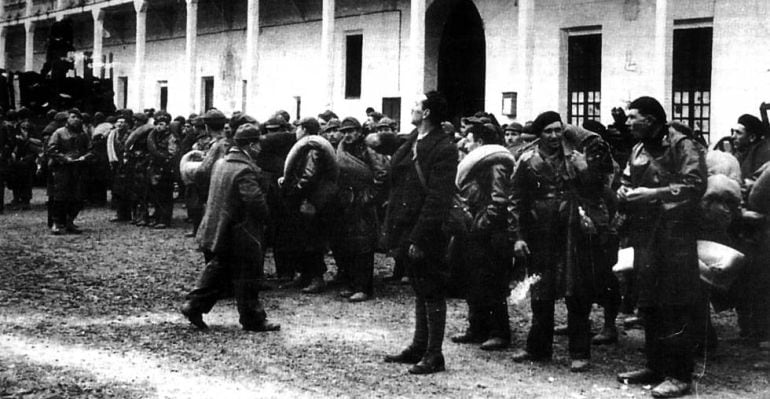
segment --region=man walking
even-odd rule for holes
[[[259,267],[262,257],[263,230],[268,211],[264,189],[259,183],[261,172],[254,162],[254,158],[259,151],[260,129],[250,123],[239,127],[234,137],[234,146],[230,148],[224,158],[217,161],[213,166],[206,210],[197,234],[196,239],[204,253],[206,266],[200,277],[197,288],[188,294],[187,299],[180,312],[194,325],[200,329],[207,329],[201,315],[209,312],[217,301],[232,286],[243,330],[259,332],[278,330],[281,326],[267,322],[265,310],[258,296],[259,282]]]

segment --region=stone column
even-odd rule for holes
[[[322,7],[322,33],[321,46],[322,52],[321,59],[323,63],[323,76],[321,77],[322,87],[321,95],[326,109],[333,109],[334,97],[334,53],[333,49],[334,43],[335,21],[335,0],[323,0]]]
[[[534,0],[519,0],[518,11],[518,28],[517,33],[518,39],[517,66],[519,77],[517,100],[517,119],[525,118],[532,114],[533,103],[532,89],[534,46]]]
[[[7,27],[3,26],[4,27],[0,27],[0,69],[6,69],[6,58],[7,60],[6,51],[6,45]],[[4,5],[0,4],[0,8]]]
[[[135,62],[133,74],[134,88],[133,92],[134,94],[131,106],[137,111],[141,112],[144,108],[145,104],[144,92],[145,92],[144,70],[146,47],[146,28],[147,2],[144,0],[134,0],[134,4],[136,13],[136,28],[135,51]]]
[[[25,21],[24,25],[26,34],[25,39],[25,57],[24,70],[28,72],[33,71],[34,65],[34,43],[35,27],[35,23],[31,21]]]
[[[401,90],[401,116],[400,131],[405,132],[412,130],[411,121],[411,112],[416,101],[425,92],[425,34],[426,0],[411,0],[409,28],[409,52],[403,70],[405,77],[404,82],[405,86]]]
[[[197,22],[198,0],[186,0],[186,46],[185,83],[187,90],[187,112],[194,112],[196,109],[196,101],[197,97],[196,88],[197,76],[196,71],[197,65],[196,61],[197,51]]]
[[[256,116],[257,108],[258,81],[259,59],[259,0],[248,0],[247,7],[247,21],[246,54],[244,79],[247,79],[246,94],[246,109],[243,111]]]
[[[669,0],[656,0],[655,11],[654,50],[652,73],[653,90],[651,95],[658,99],[665,109],[670,113],[671,93],[670,94],[671,82],[671,57],[673,49],[673,22],[669,17]]]
[[[104,64],[102,60],[103,56],[104,17],[104,10],[101,8],[92,9],[93,25],[93,43],[92,64],[94,77],[104,78]]]

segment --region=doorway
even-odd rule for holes
[[[477,9],[472,0],[436,0],[427,11],[426,20],[426,62],[436,64],[426,66],[426,75],[430,76],[435,69],[436,88],[447,97],[450,120],[456,124],[462,116],[468,116],[485,109],[486,43],[483,22]],[[429,81],[426,90],[432,89]],[[430,29],[435,26],[444,28]]]

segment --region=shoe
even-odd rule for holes
[[[152,226],[153,229],[159,229],[157,230],[164,229],[169,228],[167,227],[169,226],[163,223],[159,223]]]
[[[438,372],[445,371],[445,363],[443,355],[441,353],[433,354],[428,354],[426,353],[418,363],[411,367],[408,371],[412,374],[422,375],[425,374],[430,374]]]
[[[245,331],[258,332],[262,332],[279,331],[281,327],[279,324],[270,323],[265,321],[265,322],[255,325],[251,325],[243,326],[243,330]]]
[[[158,223],[159,222],[153,220],[146,223],[145,226],[150,228],[154,228]]]
[[[366,301],[370,299],[370,296],[363,292],[357,292],[348,298],[349,302],[354,302],[352,303],[358,302],[362,302]]]
[[[68,234],[76,234],[74,235],[82,234],[82,232],[76,225],[72,224],[69,225],[65,227],[65,229]]]
[[[499,337],[492,337],[480,344],[480,349],[484,350],[489,351],[501,350],[507,348],[509,344],[509,341]]]
[[[119,218],[116,217],[109,220],[110,223],[119,223],[128,222],[131,220]]]
[[[339,293],[339,296],[343,298],[348,298],[352,296],[355,292],[352,289],[348,288],[344,288],[346,289],[342,289]]]
[[[208,329],[208,327],[202,318],[202,313],[198,311],[193,309],[189,303],[187,303],[180,308],[180,312],[187,318],[189,322],[200,330],[204,330]]]
[[[554,335],[559,336],[566,336],[568,333],[568,326],[566,325],[559,325],[554,328]]]
[[[462,344],[467,343],[473,343],[478,344],[482,343],[486,341],[485,337],[478,335],[466,330],[465,332],[453,336],[449,339],[453,342]]]
[[[58,225],[54,224],[51,228],[50,231],[52,235],[60,235],[64,234],[64,231]]]
[[[383,358],[385,363],[396,363],[417,364],[422,358],[425,353],[425,350],[415,348],[410,345],[400,353],[395,355],[387,355]]]
[[[592,339],[592,343],[596,345],[603,345],[608,344],[617,343],[618,339],[618,332],[616,327],[612,326],[606,326],[596,335]]]
[[[587,371],[590,367],[590,361],[587,359],[574,359],[571,361],[570,370],[572,372],[577,372],[575,373],[583,372]]]
[[[651,390],[651,392],[653,397],[658,398],[674,398],[683,396],[689,393],[692,384],[673,378],[666,378],[666,380]]]
[[[191,232],[189,232],[183,235],[185,236],[183,237],[188,238],[195,238],[196,234],[197,233]]]
[[[148,225],[148,222],[140,220],[133,224],[138,227],[143,227]]]
[[[551,357],[549,356],[538,356],[534,355],[524,349],[520,349],[513,353],[511,358],[513,362],[519,363],[528,361],[545,362],[550,361]]]
[[[310,294],[321,293],[325,288],[325,283],[322,277],[314,277],[311,281],[309,285],[301,290],[303,293]]]
[[[627,384],[644,384],[657,383],[661,381],[662,377],[656,372],[647,368],[643,369],[621,373],[617,375],[617,380],[622,383]]]

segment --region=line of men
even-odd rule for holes
[[[442,349],[446,319],[446,300],[459,273],[466,277],[463,294],[468,304],[468,329],[451,340],[458,343],[477,343],[488,351],[508,346],[511,336],[506,302],[514,264],[539,278],[531,288],[532,322],[525,347],[513,353],[513,361],[549,361],[552,356],[555,302],[566,299],[571,370],[578,373],[590,368],[591,335],[589,317],[593,302],[605,308],[604,341],[617,341],[615,322],[620,304],[619,284],[611,271],[621,241],[635,251],[632,298],[645,329],[647,363],[643,369],[617,375],[623,383],[655,383],[653,397],[674,397],[686,394],[691,386],[698,326],[708,324],[707,296],[700,282],[696,241],[706,205],[739,206],[724,199],[725,188],[711,187],[705,148],[685,125],[670,123],[657,99],[642,96],[630,104],[628,116],[618,109],[612,130],[588,122],[584,127],[566,125],[556,111],[543,112],[519,135],[515,123],[501,129],[490,115],[464,119],[459,140],[447,125],[447,104],[441,93],[431,92],[416,102],[411,114],[414,131],[401,135],[390,119],[375,114],[364,126],[353,116],[338,120],[332,111],[291,124],[281,111],[262,124],[242,113],[228,119],[216,109],[184,121],[164,114],[133,116],[133,131],[126,111],[119,113],[107,140],[107,154],[113,164],[118,220],[168,227],[175,183],[180,179],[196,239],[204,254],[205,268],[180,311],[198,328],[208,328],[203,318],[220,298],[234,293],[243,329],[251,331],[275,331],[281,326],[269,322],[259,298],[266,247],[272,247],[277,274],[308,294],[324,290],[325,252],[331,248],[345,288],[339,293],[354,303],[371,299],[374,250],[388,250],[415,291],[415,328],[413,340],[402,352],[384,357],[386,362],[411,363],[410,373],[429,374],[446,369]],[[78,110],[70,110],[66,125],[52,134],[47,150],[53,185],[75,190],[68,177],[93,159]],[[767,342],[767,297],[754,289],[751,306],[743,313],[755,339]],[[72,232],[79,203],[52,189],[53,228]],[[759,163],[757,148],[747,149],[736,136],[739,159]],[[463,229],[449,226],[461,210]],[[744,118],[745,131],[757,128]]]

